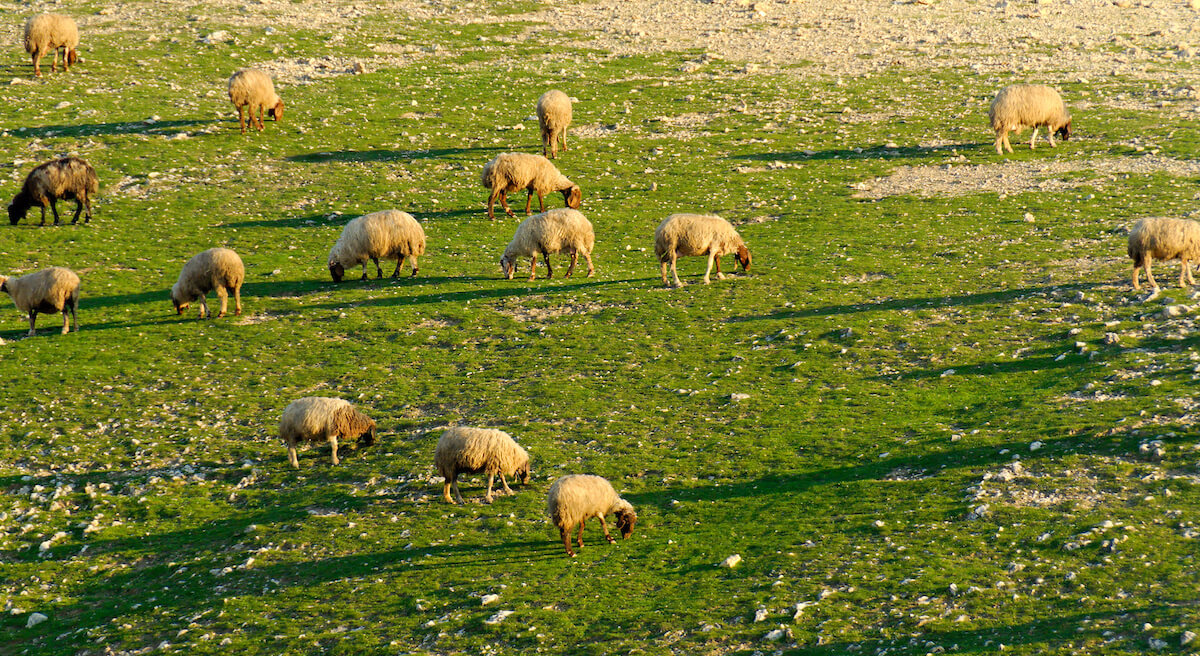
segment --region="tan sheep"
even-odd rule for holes
[[[35,77],[41,77],[40,60],[46,53],[53,53],[52,71],[57,71],[59,51],[63,50],[63,60],[64,72],[69,71],[69,66],[78,60],[79,33],[75,21],[68,16],[55,14],[41,14],[30,18],[26,23],[24,30],[24,47],[31,56]]]
[[[556,191],[562,192],[567,208],[578,209],[581,203],[581,189],[560,173],[551,161],[544,156],[519,153],[501,153],[486,164],[481,175],[481,185],[490,190],[488,201],[488,218],[494,220],[494,203],[498,199],[509,217],[515,216],[508,206],[506,195],[523,189],[528,191],[525,215],[530,214],[532,196],[536,193],[539,199],[539,212],[544,211],[543,195]]]
[[[660,263],[662,283],[667,284],[667,270],[669,266],[676,287],[684,286],[676,272],[676,262],[679,256],[707,256],[708,260],[704,280],[704,284],[710,284],[710,276],[715,260],[718,279],[724,279],[720,266],[720,256],[734,252],[736,262],[747,272],[751,264],[751,255],[743,240],[730,223],[718,216],[679,213],[668,216],[657,228],[655,234],[655,251]]]
[[[225,316],[227,309],[228,292],[232,290],[235,301],[235,315],[241,315],[240,289],[245,279],[244,265],[239,256],[231,249],[218,247],[209,249],[194,256],[185,264],[176,283],[172,287],[170,296],[177,313],[181,314],[189,307],[190,303],[198,299],[200,307],[199,319],[211,315],[206,303],[206,294],[215,289],[220,302],[220,307],[217,319]]]
[[[82,158],[70,156],[41,164],[33,169],[26,178],[21,189],[8,207],[10,224],[15,225],[24,218],[31,207],[38,206],[41,210],[41,225],[45,225],[46,214],[45,209],[49,204],[54,217],[54,225],[61,224],[56,204],[58,199],[75,200],[77,205],[72,224],[76,224],[80,215],[86,208],[85,224],[92,218],[91,197],[98,192],[98,178],[93,167]]]
[[[248,107],[251,126],[255,125],[255,112],[257,111],[257,128],[260,132],[264,129],[263,116],[264,111],[276,121],[281,121],[284,110],[284,103],[274,89],[272,81],[268,74],[258,69],[245,68],[237,70],[228,80],[228,93],[231,101],[239,113],[239,125],[244,135],[246,131],[244,112]]]
[[[1192,220],[1161,217],[1151,217],[1138,220],[1130,231],[1128,240],[1127,253],[1133,261],[1132,282],[1135,290],[1140,289],[1139,272],[1144,267],[1149,284],[1157,291],[1158,285],[1151,273],[1152,259],[1169,260],[1177,258],[1181,260],[1179,286],[1185,288],[1190,284],[1196,284],[1192,276],[1190,261],[1200,259],[1200,223]]]
[[[565,277],[570,279],[580,254],[587,260],[589,278],[594,275],[594,267],[590,255],[593,249],[595,238],[591,223],[577,210],[564,208],[552,210],[529,217],[518,226],[500,261],[500,265],[506,279],[512,279],[518,265],[518,257],[531,257],[531,268],[529,280],[534,280],[538,253],[542,255],[547,269],[547,278],[553,278],[549,255],[556,253],[569,253],[572,257]]]
[[[391,277],[397,277],[405,260],[411,260],[412,276],[416,276],[419,270],[418,257],[424,254],[426,245],[425,234],[422,227],[412,215],[398,210],[383,210],[355,218],[347,224],[329,254],[328,267],[334,282],[341,282],[347,269],[361,264],[363,270],[362,279],[368,279],[367,262],[372,261],[377,269],[377,277],[383,277],[378,260],[394,258],[398,261]]]
[[[996,135],[995,148],[999,155],[1005,151],[1013,152],[1008,136],[1010,132],[1019,132],[1027,127],[1033,127],[1030,148],[1034,149],[1039,127],[1047,127],[1047,139],[1051,147],[1055,146],[1054,135],[1061,136],[1064,141],[1069,140],[1072,126],[1072,119],[1058,92],[1050,86],[1041,85],[1017,84],[1003,88],[994,99],[989,109],[989,122]]]
[[[570,533],[578,525],[578,548],[583,549],[583,532],[586,521],[594,517],[599,520],[606,539],[612,544],[616,540],[609,534],[604,517],[611,513],[616,514],[616,525],[623,539],[628,539],[632,533],[637,517],[633,507],[629,502],[619,497],[609,482],[600,476],[575,474],[565,476],[553,482],[548,493],[547,511],[552,521],[560,530],[560,536],[569,556],[576,556],[570,545]]]
[[[69,310],[74,331],[78,332],[77,315],[80,286],[80,279],[72,270],[61,267],[52,267],[16,278],[7,278],[0,275],[0,292],[9,293],[19,311],[27,314],[30,328],[28,335],[34,337],[36,316],[38,312],[48,313],[61,312],[63,316],[62,334],[68,334],[67,314]]]
[[[572,106],[570,98],[563,92],[558,90],[549,90],[539,97],[536,108],[536,112],[539,122],[543,147],[543,156],[547,155],[547,148],[551,159],[556,158],[558,141],[561,140],[563,152],[567,150],[566,140],[567,130],[571,123],[572,117]]]
[[[344,400],[330,397],[303,397],[292,402],[286,407],[281,418],[279,430],[280,438],[287,446],[288,460],[292,467],[299,468],[296,450],[297,443],[328,441],[332,449],[332,465],[340,464],[338,453],[338,440],[355,440],[363,446],[372,446],[376,440],[376,423]]]
[[[530,461],[527,452],[506,433],[500,430],[460,426],[450,428],[443,433],[437,444],[435,452],[435,464],[444,481],[443,498],[449,503],[464,503],[458,489],[457,478],[459,474],[488,473],[488,484],[485,503],[493,502],[493,483],[496,475],[500,475],[504,494],[515,494],[507,485],[506,475],[519,476],[523,485],[530,481]]]

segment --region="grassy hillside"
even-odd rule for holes
[[[297,4],[62,3],[53,9],[78,16],[85,39],[78,68],[33,80],[17,29],[40,5],[0,8],[7,46],[0,78],[0,194],[8,201],[36,163],[72,152],[90,160],[102,179],[92,224],[37,227],[38,214],[0,230],[0,271],[9,276],[61,264],[82,276],[81,332],[59,336],[57,317],[44,317],[35,338],[7,298],[0,310],[0,654],[209,653],[719,654],[785,651],[810,654],[1136,653],[1164,642],[1171,653],[1197,628],[1197,337],[1188,292],[1168,287],[1154,300],[1129,288],[1124,229],[1141,215],[1188,215],[1197,202],[1194,93],[1128,75],[1054,79],[1079,115],[1073,141],[997,157],[983,115],[996,88],[1025,78],[1013,71],[979,74],[966,66],[832,78],[796,66],[761,69],[687,49],[616,55],[571,32],[552,42],[524,37],[534,2],[483,2],[443,15],[413,3],[374,7],[328,2],[304,21]],[[499,151],[540,152],[534,101],[552,86],[578,99],[561,170],[584,188],[583,210],[596,227],[595,278],[502,280],[497,262],[518,221],[486,218],[479,170]],[[431,458],[440,430],[457,423],[506,429],[533,455],[533,484],[485,506],[480,476],[459,483],[470,504],[446,506]],[[419,277],[331,283],[324,258],[349,218],[387,207],[414,213],[429,238]],[[755,255],[750,274],[702,285],[703,260],[681,259],[682,290],[662,286],[653,252],[653,228],[674,211],[716,212],[736,224]],[[568,559],[543,513],[548,484],[567,472],[605,475],[640,513],[634,537],[610,547],[592,526],[579,557]],[[378,421],[382,442],[330,466],[328,447],[309,448],[293,471],[275,434],[283,406],[304,394],[345,397]],[[187,258],[217,244],[235,249],[247,264],[243,316],[209,320],[174,315],[167,293]],[[246,64],[270,69],[288,106],[284,121],[243,137],[224,89],[229,73]],[[1177,264],[1157,267],[1159,283],[1174,283]],[[1169,74],[1189,70],[1184,60],[1160,63]]]

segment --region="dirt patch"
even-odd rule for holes
[[[876,178],[853,185],[855,198],[877,199],[900,195],[914,195],[924,197],[960,196],[988,192],[1003,195],[1041,191],[1062,191],[1084,186],[1100,187],[1117,180],[1118,175],[1162,173],[1182,177],[1200,176],[1200,162],[1179,160],[1155,155],[1137,157],[1117,157],[1067,161],[1021,162],[1008,161],[997,164],[972,165],[900,166],[889,176]],[[1066,179],[1063,175],[1076,173],[1087,174]]]
[[[521,304],[513,303],[508,303],[497,305],[496,310],[501,314],[525,323],[542,323],[565,316],[593,314],[605,309],[615,307],[623,307],[616,304],[605,304],[592,302],[578,303],[568,303],[559,305],[538,307],[532,307],[528,305],[530,299],[526,298]]]

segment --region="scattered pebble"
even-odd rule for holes
[[[738,554],[734,554],[729,556],[720,563],[721,567],[729,568],[731,569],[735,567],[742,561],[742,557]]]
[[[504,621],[508,616],[512,615],[515,611],[507,610],[501,610],[485,620],[485,624],[493,625]]]
[[[45,615],[38,612],[34,612],[29,617],[26,624],[26,629],[31,628],[48,620],[49,618]]]

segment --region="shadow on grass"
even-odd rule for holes
[[[968,142],[927,147],[915,146],[907,146],[895,148],[885,148],[881,146],[861,149],[861,152],[853,149],[832,149],[817,151],[799,151],[754,153],[726,156],[726,160],[745,160],[769,162],[779,161],[784,162],[792,162],[858,159],[889,159],[937,157],[953,154],[961,150],[975,150],[993,144],[980,142]]]
[[[763,315],[734,316],[724,320],[729,323],[774,319],[785,320],[881,311],[903,311],[991,304],[1005,304],[1028,296],[1065,291],[1081,291],[1106,286],[1107,283],[1095,282],[1043,286],[981,293],[907,298],[860,304],[844,304],[793,310],[782,310]]]
[[[497,152],[503,151],[502,147],[470,147],[463,148],[428,149],[424,150],[392,150],[386,149],[362,151],[347,150],[343,151],[330,151],[293,155],[285,158],[289,161],[305,163],[319,163],[342,162],[367,163],[389,162],[434,159],[450,159],[459,156]]]
[[[356,214],[335,214],[331,212],[325,213],[275,219],[262,219],[245,221],[223,222],[216,227],[231,228],[263,227],[274,228],[309,228],[319,226],[342,227],[350,220],[360,215]]]
[[[14,134],[24,137],[31,136],[41,138],[56,136],[60,137],[129,134],[172,134],[185,131],[189,127],[214,123],[213,119],[192,119],[190,120],[160,121],[152,123],[139,121],[68,125],[53,125],[36,127],[16,128],[10,131]]]

